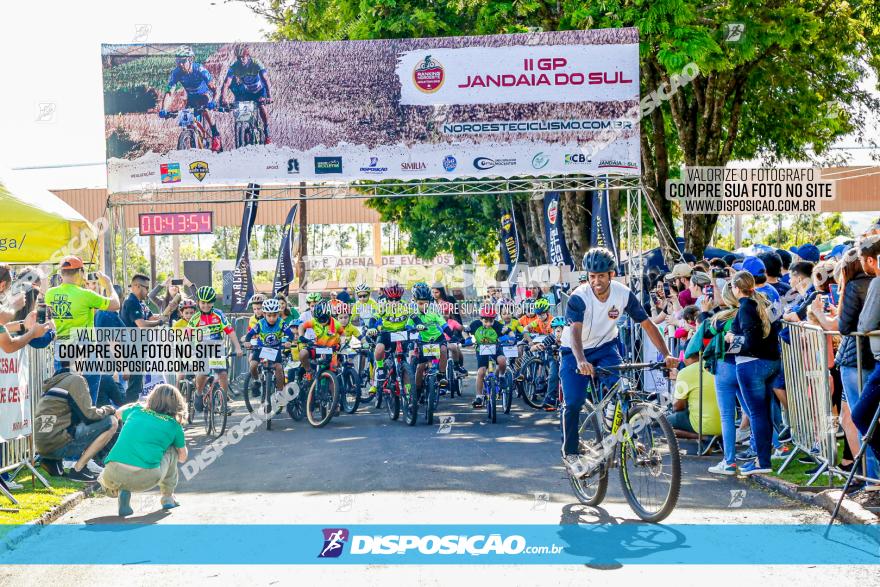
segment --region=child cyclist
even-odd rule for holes
[[[504,334],[504,325],[497,318],[497,313],[494,305],[483,305],[480,311],[480,318],[474,321],[467,327],[466,331],[471,333],[477,352],[476,397],[472,405],[478,409],[483,407],[485,398],[483,394],[483,380],[490,360],[494,358],[498,367],[498,374],[503,376],[506,368],[506,359],[498,344],[500,339]],[[484,347],[495,347],[490,354],[483,354]]]
[[[409,306],[401,301],[404,291],[403,287],[396,281],[392,281],[381,290],[384,300],[380,307],[380,312],[378,316],[378,323],[367,331],[367,336],[374,337],[378,336],[378,340],[374,350],[374,357],[376,365],[374,382],[370,389],[370,395],[375,394],[377,389],[381,389],[384,384],[386,373],[384,366],[385,350],[392,345],[391,333],[405,333],[405,326],[411,313]]]
[[[172,326],[172,329],[179,330],[186,329],[190,321],[197,311],[197,305],[196,301],[190,298],[184,298],[180,303],[178,309],[180,317]],[[179,386],[180,382],[184,380],[187,374],[183,373],[177,373],[177,381]]]
[[[544,337],[541,342],[535,342],[530,345],[530,349],[534,352],[546,350],[550,353],[548,381],[548,387],[544,399],[542,407],[545,411],[557,411],[559,395],[558,391],[559,387],[559,363],[557,353],[563,330],[566,325],[566,321],[564,317],[558,316],[553,318],[551,324],[552,328],[552,332]]]
[[[283,322],[280,317],[281,311],[281,305],[277,299],[271,298],[264,301],[262,305],[263,317],[245,334],[245,342],[249,344],[252,339],[256,339],[256,343],[250,343],[254,349],[250,359],[250,373],[255,382],[258,378],[261,349],[265,347],[271,348],[276,350],[274,362],[275,385],[276,391],[284,388],[285,378],[283,368],[282,349],[290,348],[291,344],[295,337],[294,333]]]
[[[533,335],[546,335],[551,333],[552,329],[552,316],[549,311],[550,309],[550,302],[545,298],[540,298],[534,301],[533,307],[527,308],[526,315],[518,320],[528,334]]]
[[[308,344],[313,341],[315,347],[323,347],[338,348],[342,334],[342,330],[337,320],[332,317],[332,311],[328,302],[323,301],[314,306],[311,319],[301,323],[299,327],[299,341],[304,344]],[[313,349],[301,348],[300,353],[301,368],[306,381],[311,380],[310,369],[310,358],[315,354]],[[313,332],[314,338],[310,339],[306,334],[309,329]]]
[[[420,282],[413,286],[412,294],[417,306],[416,312],[410,316],[405,325],[405,329],[418,331],[421,343],[438,343],[440,353],[439,360],[440,364],[437,379],[441,394],[445,393],[447,383],[445,375],[448,352],[445,334],[450,334],[451,330],[443,316],[430,308],[432,300],[431,291],[426,283]],[[426,364],[436,357],[423,355],[423,346],[420,345],[415,376],[417,388],[421,386]]]
[[[364,283],[360,283],[355,288],[356,300],[352,307],[352,317],[357,326],[364,328],[373,328],[378,318],[380,311],[380,306],[371,296],[371,290],[368,284]]]
[[[197,291],[199,311],[193,315],[188,325],[188,329],[199,329],[205,331],[207,340],[222,340],[224,334],[231,340],[235,354],[239,357],[244,355],[239,341],[234,335],[234,330],[223,312],[214,308],[216,293],[212,286],[202,286]],[[231,414],[232,410],[228,403],[230,396],[228,373],[225,365],[221,367],[209,367],[209,371],[216,371],[217,380],[226,395],[227,405],[227,413]],[[207,372],[196,375],[196,382],[195,406],[198,411],[203,411],[202,392],[207,379]]]
[[[263,316],[262,305],[265,300],[265,295],[256,292],[249,301],[248,305],[251,306],[252,311],[252,315],[249,319],[248,324],[249,329],[255,326]]]

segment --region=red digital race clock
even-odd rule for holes
[[[139,236],[164,235],[210,234],[213,230],[213,213],[209,211],[202,211],[198,212],[164,213],[139,213]]]

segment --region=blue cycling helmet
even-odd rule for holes
[[[556,316],[558,317],[554,317],[551,323],[551,327],[554,328],[559,327],[563,327],[567,325],[566,319],[565,318],[561,316]]]
[[[612,252],[605,248],[601,247],[597,247],[589,250],[584,255],[582,264],[583,270],[589,273],[603,273],[617,270],[617,262]]]

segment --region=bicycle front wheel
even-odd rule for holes
[[[630,507],[643,521],[659,523],[672,512],[679,496],[681,480],[681,467],[679,449],[672,427],[656,407],[650,404],[634,404],[629,410],[627,419],[628,429],[618,433],[621,439],[619,448],[621,484]]]
[[[501,397],[502,405],[503,414],[509,414],[512,406],[513,396],[513,378],[509,366],[501,380],[503,385]]]
[[[349,414],[354,414],[357,410],[361,401],[360,394],[360,387],[361,389],[360,379],[356,371],[350,367],[346,367],[341,374],[341,384],[342,388],[340,398],[342,409]]]
[[[581,411],[579,429],[579,452],[588,459],[600,459],[604,461],[588,475],[580,478],[569,475],[569,479],[575,495],[582,504],[589,506],[597,506],[602,502],[607,492],[608,485],[607,462],[604,458],[603,447],[603,430],[599,415],[592,404],[587,401]]]
[[[547,382],[547,370],[545,365],[537,358],[531,358],[524,364],[520,370],[520,376],[522,380],[522,389],[524,401],[531,407],[535,409],[540,409],[543,404],[544,396],[546,392]]]
[[[219,383],[214,383],[211,393],[210,405],[208,408],[211,415],[211,432],[208,434],[214,438],[219,438],[225,431],[227,420],[227,404],[225,394]]]
[[[332,420],[338,400],[339,388],[338,382],[334,374],[329,371],[324,371],[315,380],[310,388],[306,402],[306,413],[309,423],[314,427],[319,428],[324,426]]]

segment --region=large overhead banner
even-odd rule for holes
[[[639,173],[638,123],[631,113],[639,111],[638,33],[634,28],[486,36],[363,41],[169,45],[106,45],[102,46],[109,189],[113,192],[201,185],[399,179],[517,177],[588,173]]]

